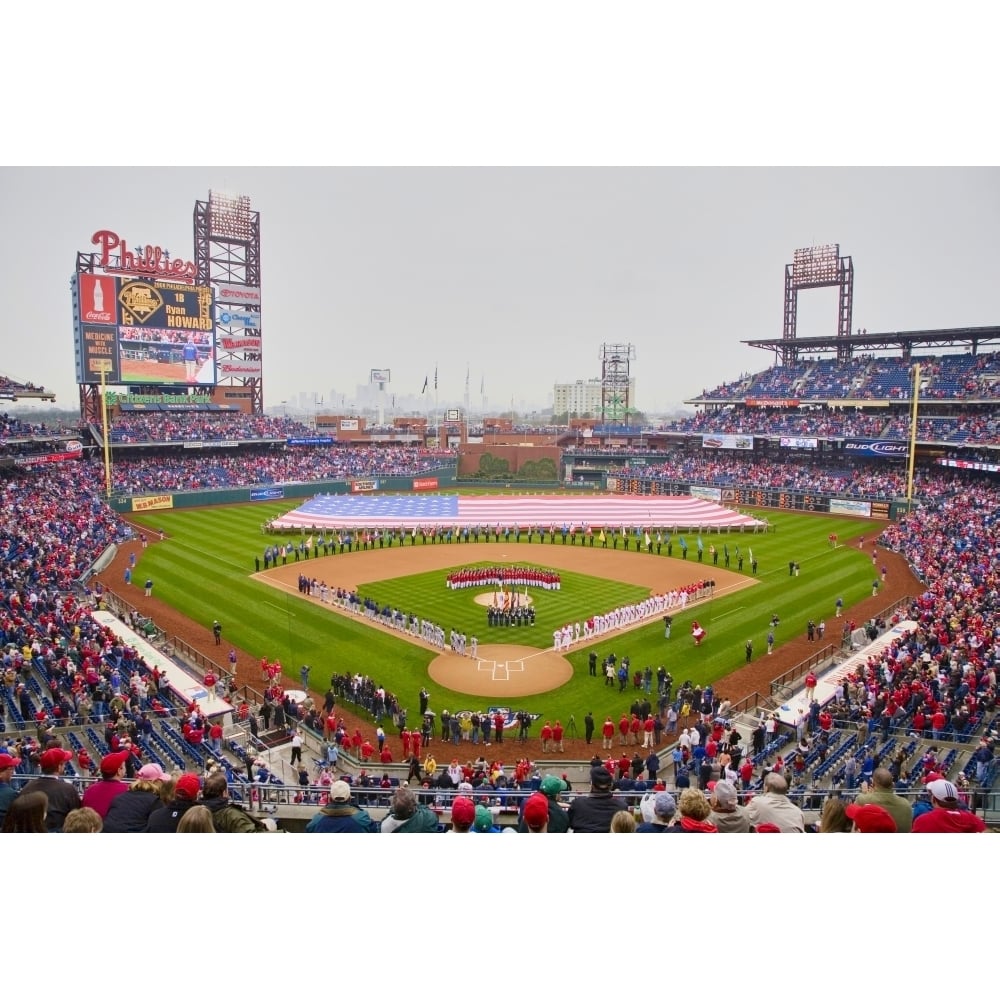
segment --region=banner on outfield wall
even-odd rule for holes
[[[870,516],[874,519],[878,519],[889,520],[891,512],[891,506],[889,502],[883,501],[873,501],[871,504],[871,512]]]
[[[266,488],[250,489],[250,501],[264,501],[275,500],[284,498],[284,489],[281,487],[270,487]]]
[[[412,482],[412,489],[415,491],[422,491],[438,489],[439,485],[439,480],[435,477],[433,478],[414,478]]]
[[[829,504],[829,513],[834,514],[853,516],[862,516],[867,517],[871,516],[871,503],[866,501],[841,499],[831,498]]]
[[[290,438],[286,439],[286,446],[322,446],[331,445],[335,442],[333,438],[328,436],[322,436],[318,437],[298,438]]]
[[[169,509],[173,507],[173,495],[161,495],[157,496],[136,497],[132,499],[132,512],[139,512],[152,510]]]
[[[376,492],[379,488],[377,480],[355,480],[350,482],[350,489],[352,493]]]
[[[694,486],[690,486],[690,495],[707,501],[720,502],[722,498],[722,492],[720,488]]]
[[[340,430],[345,431],[359,431],[359,421],[355,418],[342,418],[339,423]]]
[[[779,441],[780,447],[785,448],[808,449],[818,449],[818,439],[814,438],[786,437],[781,437]]]
[[[731,449],[747,451],[753,449],[753,435],[745,435],[720,434],[718,435],[702,435],[702,448],[715,450],[722,449]]]
[[[896,441],[856,439],[852,440],[845,440],[843,446],[844,450],[850,453],[869,457],[888,458],[901,458],[907,456],[908,448],[906,442]]]

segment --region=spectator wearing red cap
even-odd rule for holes
[[[22,759],[3,752],[0,756],[0,824],[1,826],[10,803],[19,794],[12,786],[11,781],[16,767],[20,765]]]
[[[82,806],[93,809],[104,820],[115,797],[128,791],[130,786],[124,781],[126,763],[130,755],[128,749],[105,755],[100,762],[101,779],[88,787],[82,798]]]
[[[456,796],[453,800],[451,806],[451,827],[445,832],[454,833],[468,833],[475,819],[475,806],[471,799],[464,796]]]
[[[547,833],[549,818],[549,799],[539,791],[529,796],[525,803],[523,813],[523,822],[527,833]]]
[[[145,832],[162,833],[175,833],[182,817],[197,801],[200,791],[200,784],[197,775],[186,773],[179,777],[174,788],[173,797],[170,802],[154,810],[150,815],[145,828]]]
[[[63,778],[66,763],[72,759],[73,755],[70,751],[56,747],[52,747],[41,754],[39,758],[42,773],[22,788],[20,795],[32,792],[43,792],[48,800],[48,808],[46,818],[46,826],[49,831],[61,831],[66,816],[70,811],[81,807],[81,799],[75,787]]]
[[[897,833],[896,820],[882,807],[873,803],[865,804],[852,803],[846,807],[845,814],[853,823],[853,832],[868,833]]]

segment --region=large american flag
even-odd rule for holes
[[[472,527],[555,526],[557,532],[566,529],[641,527],[756,526],[762,522],[709,501],[689,496],[655,497],[608,495],[578,496],[525,495],[521,496],[407,495],[319,495],[273,522],[279,527],[355,528]]]

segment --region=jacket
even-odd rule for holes
[[[364,833],[377,832],[378,828],[365,810],[346,802],[329,804],[315,814],[310,820],[305,829],[306,833]]]
[[[147,822],[144,832],[161,833],[175,833],[181,818],[187,810],[197,803],[192,800],[179,800],[175,799],[168,804],[162,806],[151,813]]]
[[[409,819],[401,822],[390,815],[383,820],[380,832],[387,833],[438,833],[438,819],[435,813],[423,804],[418,804],[416,811]]]
[[[576,796],[568,807],[568,827],[575,832],[594,832],[609,833],[612,819],[617,812],[629,809],[624,800],[607,792],[592,792],[588,795]]]
[[[764,823],[772,823],[778,826],[782,833],[804,832],[805,828],[804,818],[801,809],[789,800],[785,794],[766,792],[753,797],[746,807],[747,816],[752,826],[756,827]]]
[[[208,808],[212,814],[213,826],[218,833],[245,833],[268,832],[264,825],[249,815],[237,805],[222,797],[203,799],[202,804]]]
[[[162,805],[160,798],[155,792],[132,790],[115,797],[108,809],[108,813],[104,819],[103,833],[132,833],[144,831],[151,813]]]

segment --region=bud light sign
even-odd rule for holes
[[[284,498],[284,491],[282,487],[270,487],[264,488],[250,489],[250,501],[256,501],[275,500]]]

